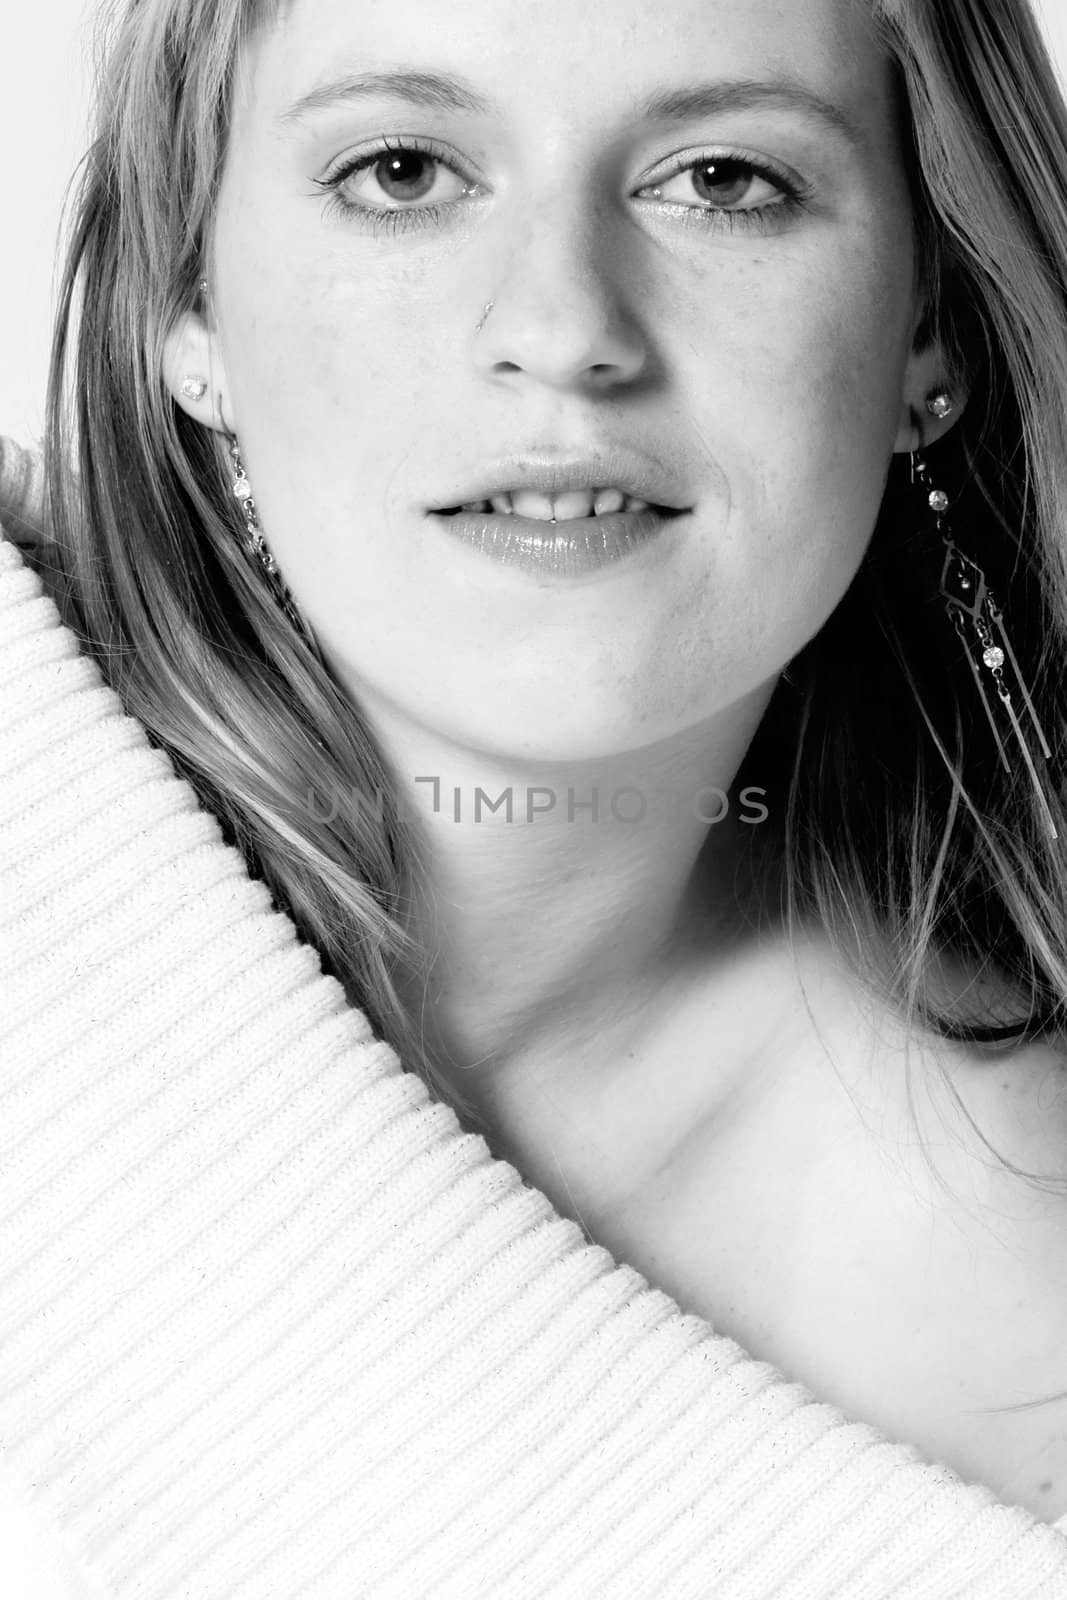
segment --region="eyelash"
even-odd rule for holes
[[[340,186],[390,153],[420,153],[449,168],[451,162],[431,143],[408,137],[401,141],[384,140],[378,147],[344,163],[339,169],[314,183],[328,192],[325,214],[363,222],[376,234],[383,232],[394,234],[413,227],[428,226],[440,221],[459,201],[393,209],[371,207],[342,198]],[[700,227],[752,228],[766,231],[777,217],[787,220],[806,207],[810,193],[769,166],[739,155],[725,157],[716,153],[708,153],[687,160],[646,188],[656,187],[693,168],[718,161],[770,183],[780,190],[783,198],[758,207],[735,211],[665,201],[685,214],[686,223]]]

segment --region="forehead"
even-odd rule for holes
[[[744,78],[790,81],[854,113],[857,122],[871,126],[891,108],[889,63],[873,24],[869,0],[655,0],[583,0],[578,27],[574,0],[283,0],[253,33],[242,63],[243,93],[262,111],[276,117],[316,89],[352,74],[378,70],[424,71],[464,80],[474,92],[471,107],[440,102],[440,111],[518,122],[529,116],[547,140],[557,118],[572,128],[585,112],[592,123],[637,112],[654,94],[697,82]]]

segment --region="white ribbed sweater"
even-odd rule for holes
[[[70,1565],[96,1586],[55,1592],[160,1600],[474,1600],[659,1600],[1067,1600],[1067,1536],[820,1402],[591,1244],[400,1066],[226,844],[219,825],[106,685],[13,543],[0,539],[0,1466],[25,1492]]]

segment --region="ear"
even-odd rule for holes
[[[196,421],[221,433],[232,434],[235,430],[225,369],[216,332],[210,324],[205,308],[185,311],[178,318],[164,342],[163,369],[164,381],[176,403]]]
[[[912,349],[906,366],[895,453],[905,454],[926,448],[939,440],[957,423],[967,404],[971,388],[964,374],[953,371],[940,340],[929,337],[925,308],[917,317],[913,333]],[[946,395],[952,406],[944,417],[929,410],[931,400],[940,395]]]

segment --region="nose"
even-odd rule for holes
[[[493,307],[474,336],[475,362],[484,376],[495,381],[530,379],[546,387],[562,390],[613,388],[641,377],[649,362],[648,343],[633,308],[618,286],[619,255],[605,227],[546,206],[533,215],[529,211],[519,237],[508,241],[507,260],[478,304],[482,311],[491,298]],[[484,320],[472,315],[472,326]]]

